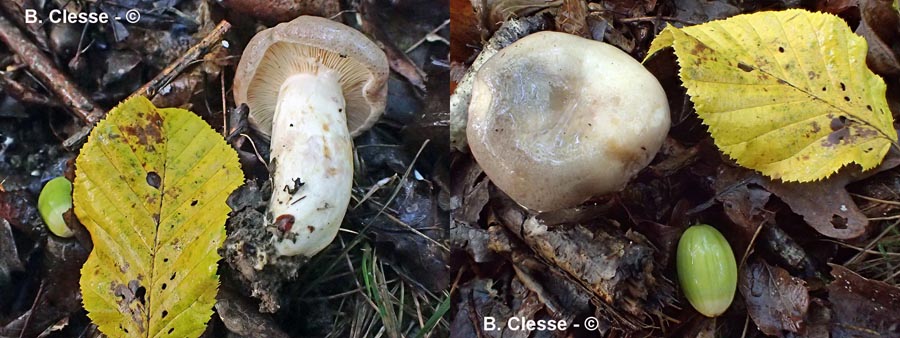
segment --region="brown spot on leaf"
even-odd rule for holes
[[[738,63],[738,68],[746,72],[750,72],[754,70],[755,70],[755,68],[751,66],[741,62]]]
[[[162,139],[161,129],[163,125],[161,116],[155,110],[146,116],[148,123],[144,130],[152,143],[161,143]]]
[[[315,231],[315,227],[311,226],[313,225],[308,225],[307,228],[311,234],[312,233]]]
[[[156,172],[152,171],[147,174],[146,178],[147,184],[156,189],[160,189],[161,182],[161,178]]]
[[[145,301],[146,289],[136,280],[130,280],[127,285],[120,284],[114,281],[111,284],[111,290],[116,297],[119,312],[129,316],[138,328],[139,332],[144,332],[145,330],[143,319],[143,313],[145,306]]]
[[[817,133],[821,130],[819,125],[818,122],[814,121],[811,123],[812,133]]]
[[[865,138],[874,138],[876,137],[880,134],[877,130],[863,126],[855,126],[853,129],[854,132],[852,136],[854,137]]]
[[[323,131],[327,132],[331,129],[330,128],[329,124],[325,123],[322,125]]]
[[[147,121],[139,121],[137,125],[130,125],[121,127],[122,132],[137,139],[139,144],[144,145],[150,145],[160,143],[162,140],[162,118],[156,111],[152,111],[145,115],[139,113],[138,118],[145,118]],[[147,150],[153,151],[155,148],[151,147]]]
[[[841,115],[841,116],[832,119],[830,123],[830,127],[832,131],[836,131],[845,127],[846,125],[847,118],[845,116]]]
[[[694,55],[704,55],[712,52],[712,50],[707,46],[701,42],[698,41],[697,43],[691,51],[690,53]]]
[[[844,142],[849,143],[851,142],[850,137],[850,133],[848,128],[841,128],[841,129],[831,132],[826,139],[822,142],[822,146],[827,147],[832,147],[840,144]]]

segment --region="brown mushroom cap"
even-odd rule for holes
[[[325,18],[310,16],[301,16],[291,21],[283,23],[256,34],[246,47],[236,71],[233,90],[236,104],[247,103],[250,109],[250,119],[263,134],[271,135],[273,118],[280,88],[286,79],[294,74],[305,73],[315,74],[323,67],[337,72],[346,102],[346,115],[349,132],[355,136],[371,127],[384,111],[389,70],[386,56],[380,48],[363,34],[352,28]]]
[[[480,68],[474,81],[467,128],[467,136],[472,153],[489,178],[518,203],[531,209],[545,211],[577,206],[591,197],[620,190],[631,178],[651,161],[665,139],[670,123],[668,103],[664,90],[655,77],[629,55],[608,44],[557,32],[543,32],[530,35],[499,51]]]

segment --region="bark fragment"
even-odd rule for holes
[[[594,222],[590,224],[568,224],[552,225],[544,223],[538,216],[530,215],[506,198],[496,212],[504,226],[528,245],[547,265],[561,270],[563,274],[583,287],[595,297],[593,301],[599,312],[621,327],[633,330],[652,327],[645,319],[654,317],[663,318],[662,309],[671,304],[674,290],[671,282],[662,277],[661,268],[654,262],[654,250],[643,236],[633,231],[623,231],[611,225]]]

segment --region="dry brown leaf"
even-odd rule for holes
[[[895,75],[900,74],[900,59],[894,48],[900,38],[900,13],[893,9],[890,0],[858,0],[861,19],[860,25],[856,28],[856,33],[864,37],[868,44],[867,63],[874,72],[884,75]]]
[[[842,168],[838,173],[824,180],[806,183],[788,183],[764,177],[758,173],[731,167],[720,167],[720,174],[728,170],[745,171],[745,174],[733,173],[737,177],[743,177],[741,184],[758,184],[778,197],[790,207],[792,211],[803,217],[804,221],[820,233],[829,237],[843,239],[849,239],[858,237],[866,232],[868,223],[867,216],[862,213],[846,189],[847,185],[900,165],[900,157],[893,152],[889,152],[882,163],[877,167],[864,173],[856,166]]]
[[[326,17],[335,17],[340,11],[340,2],[336,0],[267,0],[263,1],[257,0],[221,0],[217,2],[224,7],[243,15],[247,15],[260,20],[269,24],[275,24],[281,22],[289,21],[301,15],[312,15]]]
[[[661,268],[653,258],[654,250],[643,236],[633,231],[624,232],[610,225],[602,224],[547,224],[527,213],[508,198],[498,199],[497,215],[506,228],[521,239],[541,258],[589,291],[600,301],[596,303],[600,311],[614,322],[632,331],[647,324],[644,320],[649,315],[658,314],[660,310],[671,303],[672,285],[660,276]]]
[[[742,268],[739,286],[740,291],[746,301],[748,313],[761,331],[766,334],[783,337],[783,331],[800,332],[803,328],[803,323],[809,304],[809,298],[808,291],[803,280],[793,277],[785,270],[779,267],[773,267],[761,260],[756,260]]]
[[[842,14],[847,11],[853,8],[858,6],[858,0],[817,0],[815,5],[816,10],[830,13],[838,15]]]
[[[451,62],[466,63],[475,52],[475,48],[482,39],[482,35],[478,27],[478,19],[472,7],[471,1],[467,0],[450,0],[450,41],[450,58]]]
[[[883,282],[867,279],[842,266],[831,264],[834,281],[827,286],[828,296],[833,312],[831,331],[832,337],[896,337],[900,336],[900,289]]]
[[[755,184],[751,185],[745,175],[750,172],[739,169],[733,170],[729,167],[725,167],[716,178],[715,184],[716,192],[716,200],[720,201],[725,212],[729,219],[737,225],[734,236],[730,236],[736,253],[740,255],[737,259],[741,259],[755,234],[762,225],[772,221],[774,214],[763,209],[770,199],[771,193]]]
[[[587,3],[583,0],[563,0],[560,8],[556,17],[555,16],[556,25],[559,31],[587,38],[592,38],[588,30],[586,18],[587,16]]]

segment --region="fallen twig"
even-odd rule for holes
[[[155,95],[164,87],[169,83],[196,60],[200,59],[214,47],[220,43],[225,33],[231,28],[231,24],[223,19],[210,33],[181,56],[164,69],[155,77],[129,96],[142,95],[152,100]]]
[[[224,35],[231,27],[230,23],[223,20],[203,39],[164,69],[155,77],[129,96],[142,95],[152,100],[155,95],[195,61],[202,57],[212,49],[212,47],[220,43]],[[79,144],[83,143],[89,134],[93,124],[90,125],[78,131],[67,139],[63,145],[68,148],[72,148]],[[98,120],[106,114],[102,111],[99,115]]]
[[[56,96],[60,99],[61,103],[81,120],[89,125],[93,125],[102,117],[103,113],[99,106],[86,96],[66,78],[64,74],[56,68],[53,62],[45,55],[30,41],[9,21],[4,17],[0,16],[0,38],[25,64],[37,79]]]
[[[17,100],[21,102],[52,107],[57,107],[60,105],[55,101],[42,94],[36,92],[16,81],[10,78],[5,74],[0,73],[0,85],[4,90],[4,91]]]
[[[646,16],[644,17],[635,17],[618,19],[619,22],[624,23],[638,22],[657,21],[661,21],[678,22],[684,24],[691,25],[695,25],[699,23],[695,22],[674,17],[666,16]]]
[[[430,40],[433,36],[441,40],[440,41],[449,45],[449,41],[439,36],[436,36],[437,32],[449,25],[450,21],[451,20],[447,19],[443,23],[427,33],[427,34],[413,44],[404,51],[406,54],[411,52],[427,41],[432,41]]]
[[[623,232],[609,225],[595,224],[588,226],[577,224],[558,225],[545,223],[517,205],[510,199],[497,199],[496,216],[507,231],[520,239],[551,269],[559,271],[562,276],[576,283],[593,296],[592,301],[607,320],[628,331],[653,328],[668,320],[662,310],[674,303],[673,286],[662,274],[662,268],[653,259],[654,250],[643,236],[633,231]]]
[[[26,22],[25,10],[33,10],[37,9],[32,1],[12,0],[0,0],[0,7],[14,23],[16,25],[25,29],[27,34],[32,38],[36,46],[40,49],[46,51],[50,50],[46,34],[44,34],[42,22]]]
[[[404,77],[415,87],[424,92],[425,88],[426,75],[413,61],[388,38],[382,29],[376,22],[378,22],[374,17],[373,9],[378,7],[371,0],[361,1],[358,14],[361,22],[362,30],[373,38],[375,42],[386,54],[391,69]]]

